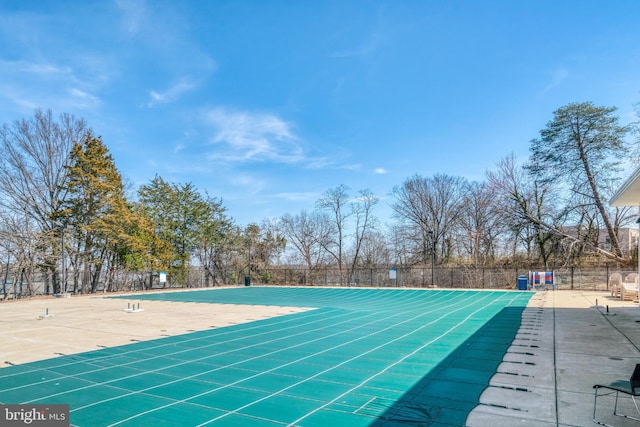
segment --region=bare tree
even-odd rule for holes
[[[32,118],[19,120],[0,127],[0,189],[4,196],[0,200],[0,209],[16,212],[24,212],[33,226],[33,231],[52,238],[41,250],[57,256],[46,258],[44,264],[50,271],[55,271],[61,251],[51,251],[47,250],[61,243],[59,226],[55,222],[54,213],[58,211],[65,196],[62,189],[67,173],[66,165],[74,143],[82,140],[89,130],[85,121],[68,114],[62,114],[56,121],[50,110],[44,112],[38,109]],[[59,286],[55,283],[54,292],[59,291]]]
[[[558,215],[549,199],[553,193],[552,183],[544,183],[531,180],[524,167],[518,164],[514,154],[511,154],[497,163],[497,170],[487,172],[488,184],[495,196],[495,201],[498,211],[503,217],[506,225],[513,235],[512,257],[516,256],[518,246],[523,245],[529,260],[537,253],[547,268],[552,252],[554,234],[549,232],[542,224],[553,224],[554,229],[561,227],[557,222]]]
[[[321,242],[324,249],[336,260],[340,276],[340,285],[344,284],[344,275],[343,271],[344,265],[344,257],[347,220],[354,212],[348,207],[349,197],[349,188],[344,185],[327,190],[321,198],[316,203],[317,208],[326,212],[331,218],[331,233],[326,234],[327,239]]]
[[[388,266],[393,264],[392,250],[389,245],[387,238],[384,234],[377,230],[371,230],[364,235],[361,247],[358,265],[364,267]]]
[[[430,178],[426,178],[416,175],[408,179],[400,186],[394,188],[392,192],[396,200],[392,207],[397,218],[413,230],[414,246],[418,262],[426,263],[430,254],[432,239],[437,252],[432,255],[437,258],[451,256],[454,244],[453,236],[462,212],[464,201],[464,182],[462,178],[440,174]]]
[[[354,271],[358,263],[361,251],[365,237],[375,228],[376,220],[372,215],[372,211],[379,201],[379,198],[374,195],[369,189],[359,191],[359,198],[350,203],[352,214],[354,218],[354,241],[351,265],[349,271],[350,283]]]
[[[556,182],[531,180],[524,166],[518,165],[513,154],[497,162],[497,170],[487,172],[488,181],[496,195],[496,203],[504,216],[506,224],[514,235],[512,256],[516,255],[518,244],[523,244],[530,259],[535,250],[545,267],[549,267],[553,253],[561,245],[564,250],[579,251],[581,247],[586,247],[618,261],[626,261],[621,257],[596,245],[588,229],[595,227],[592,215],[582,205],[579,210],[581,218],[576,217],[576,212],[569,212],[559,195],[559,191],[555,186]],[[563,226],[569,217],[576,232],[570,232]],[[572,254],[564,252],[565,262]]]
[[[390,264],[394,264],[400,266],[406,266],[412,263],[411,254],[414,246],[414,234],[411,228],[406,226],[402,222],[398,222],[391,225],[388,235],[390,250]]]
[[[459,225],[461,247],[465,256],[472,259],[475,267],[484,266],[488,261],[495,258],[499,237],[505,230],[503,217],[494,202],[495,196],[486,182],[469,182],[465,194],[465,200]]]
[[[308,275],[326,261],[326,251],[323,247],[322,242],[326,241],[327,232],[329,227],[326,215],[321,212],[316,211],[309,213],[304,209],[296,215],[286,214],[280,218],[279,225],[280,232],[287,238],[287,244],[294,248],[297,255],[306,266],[305,281],[308,281]]]
[[[4,272],[0,280],[3,284],[2,289],[5,298],[11,293],[19,297],[35,295],[34,283],[37,266],[43,261],[37,250],[43,237],[40,233],[33,231],[32,220],[22,211],[18,212],[5,210],[0,212],[0,246],[3,250],[0,261],[3,265]]]

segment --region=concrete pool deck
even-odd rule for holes
[[[604,292],[574,291],[541,291],[534,295],[524,313],[521,327],[499,370],[481,397],[480,404],[468,416],[467,425],[480,427],[513,426],[541,427],[560,426],[593,426],[594,384],[607,384],[619,379],[628,380],[636,364],[640,362],[640,308],[637,302],[620,300]],[[613,396],[598,400],[598,418],[616,426],[637,426],[638,422],[613,416]],[[621,399],[621,406],[632,415],[635,411],[629,399]]]
[[[117,299],[94,295],[74,296],[70,298],[42,298],[2,302],[0,306],[0,366],[25,363],[60,356],[142,341],[187,333],[201,330],[238,324],[307,310],[296,307],[252,306],[249,311],[245,305],[223,304],[183,303],[164,301],[132,300]],[[133,308],[140,311],[128,311]]]

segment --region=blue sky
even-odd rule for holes
[[[377,213],[384,221],[389,213],[390,191],[415,173],[426,177],[441,173],[482,181],[485,171],[511,152],[525,159],[530,142],[551,118],[554,110],[571,102],[591,101],[600,106],[615,106],[623,124],[637,118],[633,106],[640,101],[640,11],[639,1],[462,1],[446,0],[338,1],[308,0],[124,1],[26,1],[0,0],[0,124],[31,116],[36,107],[85,118],[109,148],[122,175],[137,188],[157,175],[176,183],[192,182],[197,188],[223,200],[229,214],[241,225],[314,207],[314,202],[328,189],[343,184],[354,190],[370,189],[382,199]]]

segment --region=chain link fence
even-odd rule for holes
[[[511,268],[501,268],[479,269],[459,267],[437,267],[433,270],[429,267],[389,267],[384,268],[361,268],[349,273],[340,271],[334,268],[325,268],[310,272],[303,268],[275,268],[269,269],[270,280],[265,282],[258,279],[264,275],[252,274],[252,284],[262,284],[301,286],[343,286],[366,287],[393,287],[477,289],[517,289],[517,276],[528,275],[530,270]],[[637,270],[606,267],[589,268],[569,267],[553,270],[556,288],[562,290],[608,290],[608,278],[613,272],[621,273],[623,277],[632,273],[637,273]]]
[[[529,270],[514,268],[494,268],[480,269],[465,267],[437,267],[433,270],[429,267],[388,267],[360,268],[353,271],[340,270],[329,267],[312,270],[296,266],[274,267],[251,272],[250,278],[246,271],[225,272],[225,277],[234,278],[226,283],[217,282],[201,268],[191,268],[182,283],[178,283],[168,274],[166,283],[159,283],[158,272],[135,273],[120,273],[111,278],[109,283],[100,282],[94,291],[101,293],[108,292],[141,291],[156,289],[201,288],[223,285],[248,285],[319,286],[377,287],[441,288],[454,289],[517,289],[518,275],[528,275]],[[557,290],[591,290],[608,291],[608,278],[613,273],[621,273],[623,278],[637,270],[606,267],[570,267],[553,270]],[[0,299],[12,299],[42,295],[51,295],[54,278],[43,273],[38,273],[30,280],[25,280],[24,275],[16,275],[13,271],[0,271],[0,278],[4,279],[0,284]],[[79,293],[80,286],[68,282],[66,288],[69,293]],[[70,274],[66,277],[74,277]]]

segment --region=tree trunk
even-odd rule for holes
[[[617,232],[612,225],[607,211],[603,203],[586,155],[582,141],[580,137],[579,123],[575,124],[578,128],[576,132],[575,139],[579,149],[580,156],[588,181],[593,193],[594,201],[603,220],[612,245],[611,252],[618,257],[622,257],[622,252]]]

